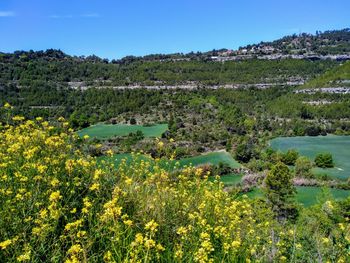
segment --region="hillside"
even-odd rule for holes
[[[348,61],[341,65],[330,70],[329,70],[323,74],[311,80],[301,87],[303,88],[313,88],[334,87],[346,87],[350,86],[350,61]]]
[[[26,87],[50,86],[79,88],[96,87],[132,87],[136,85],[142,86],[183,85],[193,86],[204,85],[243,84],[278,84],[290,82],[299,83],[314,77],[337,64],[333,61],[319,61],[287,59],[281,60],[260,60],[254,59],[242,61],[229,61],[225,63],[220,63],[212,61],[139,61],[122,64],[116,64],[94,57],[81,58],[69,56],[58,50],[48,50],[44,52],[18,52],[11,54],[0,54],[0,85],[7,86]]]
[[[318,31],[314,34],[303,33],[298,35],[296,34],[284,37],[280,39],[269,42],[263,42],[256,44],[246,46],[239,49],[239,53],[252,54],[275,54],[279,53],[284,54],[300,54],[298,55],[307,54],[327,55],[342,54],[350,54],[350,28],[345,28],[347,29],[328,31],[322,32]]]

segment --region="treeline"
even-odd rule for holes
[[[259,47],[270,46],[276,49],[275,52],[280,52],[284,54],[293,54],[297,53],[302,54],[310,52],[322,55],[333,54],[346,54],[350,52],[350,28],[346,28],[341,30],[331,30],[322,32],[320,31],[316,31],[316,34],[310,34],[306,33],[289,35],[277,40],[269,42],[262,42],[258,44],[250,45],[240,48],[241,49],[245,48],[246,49],[258,49]]]
[[[144,85],[156,85],[167,84],[172,85],[193,82],[201,84],[252,83],[259,83],[282,82],[292,79],[310,79],[337,65],[335,61],[316,61],[287,59],[281,60],[260,60],[230,61],[223,63],[208,61],[134,61],[127,63],[112,63],[94,56],[86,57],[71,57],[58,50],[48,50],[44,52],[16,52],[12,54],[0,54],[0,87],[11,84],[21,87],[41,87],[48,83],[52,86],[60,86],[67,87],[67,82],[84,82],[84,86],[110,86],[139,84]]]

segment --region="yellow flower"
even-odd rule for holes
[[[126,226],[131,227],[133,225],[133,221],[131,220],[126,220],[124,221],[123,221],[125,225],[128,225]]]
[[[50,201],[52,202],[56,202],[63,197],[60,195],[60,191],[58,191],[51,193],[51,194],[49,198]]]
[[[80,238],[86,235],[86,231],[80,231],[77,233],[77,237]]]
[[[150,230],[152,232],[156,232],[157,230],[158,225],[153,219],[145,225],[145,230]]]
[[[175,258],[181,259],[183,256],[183,250],[181,249],[177,249],[175,252]]]
[[[132,178],[127,178],[126,180],[125,178],[125,182],[127,185],[131,185],[133,181]]]
[[[108,251],[104,254],[103,259],[105,262],[113,262],[113,260],[112,253],[109,251]]]
[[[135,237],[135,241],[140,244],[143,243],[143,237],[141,233],[137,233]]]
[[[97,190],[99,189],[100,185],[97,183],[93,183],[90,187],[89,189],[92,191]]]
[[[53,178],[55,179],[51,180],[50,184],[54,187],[58,186],[60,182],[59,181],[57,178]]]
[[[7,102],[6,102],[3,107],[6,109],[14,108]]]
[[[183,227],[179,227],[177,231],[177,234],[183,236],[185,236],[186,235],[188,230],[186,229],[188,228]]]
[[[234,249],[239,248],[241,244],[241,242],[237,240],[234,240],[231,244]]]
[[[110,149],[106,151],[106,154],[109,156],[113,156],[114,153],[113,150]]]
[[[83,251],[80,244],[74,244],[76,245],[72,245],[68,251],[68,254],[78,254]]]
[[[145,247],[148,249],[153,248],[155,245],[156,244],[154,240],[152,239],[146,239],[144,245],[145,243]]]
[[[159,251],[164,251],[165,249],[161,244],[157,244],[156,249]]]
[[[30,260],[30,257],[31,253],[32,252],[28,251],[27,252],[17,257],[17,259],[19,262],[28,261]]]
[[[324,244],[328,244],[330,242],[329,238],[325,237],[323,238],[322,239],[322,243]]]
[[[89,210],[89,208],[93,207],[92,206],[92,203],[90,202],[88,197],[85,197],[83,200],[84,208],[83,206],[82,212],[83,214],[87,214]]]
[[[287,260],[288,259],[284,256],[281,256],[280,259],[282,262]]]
[[[14,121],[23,121],[25,118],[21,116],[15,116],[11,119]]]
[[[9,240],[6,240],[0,243],[0,248],[3,250],[7,248],[8,246],[12,244],[12,240],[11,239],[7,239]]]

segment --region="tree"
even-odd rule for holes
[[[292,149],[289,149],[286,153],[282,154],[282,158],[281,160],[284,164],[289,165],[294,165],[296,161],[298,158],[299,154],[296,150]]]
[[[294,197],[295,197],[296,190],[292,182],[293,176],[288,167],[288,166],[281,162],[279,162],[271,168],[267,175],[265,179],[265,192],[268,203],[271,207],[276,216],[279,220],[292,219],[296,218],[297,214]]]
[[[311,171],[312,166],[312,162],[307,157],[303,156],[302,156],[298,158],[295,163],[295,175],[298,177],[311,178],[313,175]]]
[[[131,125],[135,125],[137,122],[135,118],[130,118],[130,123]]]
[[[249,162],[249,161],[252,157],[253,156],[253,152],[252,145],[247,143],[243,143],[238,145],[235,152],[235,156],[237,160],[245,163]]]
[[[328,153],[319,153],[321,154],[317,154],[317,156],[315,158],[315,162],[316,166],[323,168],[330,168],[334,167],[334,164],[332,154]]]

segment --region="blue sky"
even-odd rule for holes
[[[235,49],[242,45],[275,39],[288,34],[303,32],[314,32],[318,30],[339,29],[350,27],[350,0],[344,0],[246,0],[242,1],[228,0],[116,0],[0,0],[0,52],[12,52],[16,50],[40,50],[50,48],[58,48],[71,55],[87,55],[94,54],[106,58],[118,58],[128,55],[143,55],[153,53],[165,53],[201,51],[223,48],[230,48]]]

